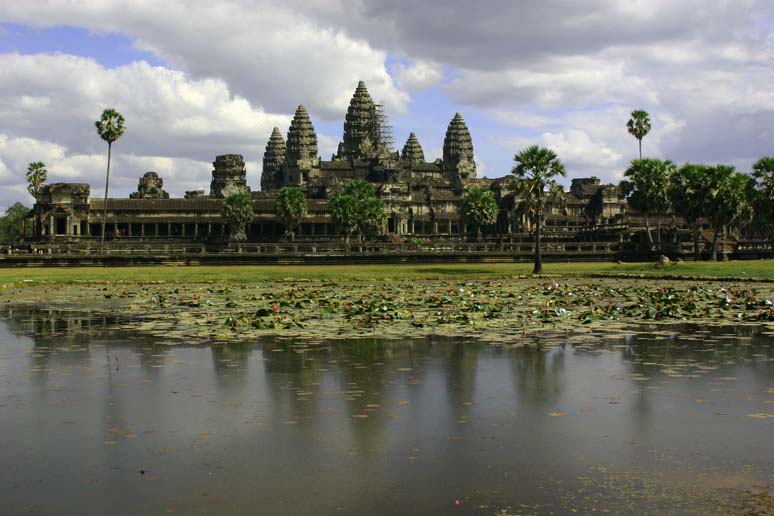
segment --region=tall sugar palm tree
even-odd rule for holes
[[[536,146],[530,146],[514,156],[515,165],[511,171],[516,177],[516,185],[527,213],[532,219],[535,226],[535,249],[533,274],[540,274],[542,270],[541,241],[541,234],[547,190],[556,193],[562,188],[554,179],[559,176],[566,177],[566,172],[564,166],[556,154],[552,150]]]
[[[104,246],[106,220],[107,204],[112,144],[125,132],[124,119],[120,113],[112,108],[108,108],[103,111],[99,121],[94,122],[98,132],[102,139],[108,143],[108,155],[105,192],[103,210],[101,237],[101,244]]]
[[[638,140],[639,150],[639,158],[642,159],[642,139],[651,131],[651,124],[649,115],[645,110],[632,110],[631,117],[627,123],[627,127],[630,134],[631,134]]]

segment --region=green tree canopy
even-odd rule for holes
[[[22,236],[31,236],[31,227],[25,227],[26,235],[22,234],[23,221],[30,210],[20,202],[16,202],[6,210],[5,216],[0,217],[0,242],[7,244],[16,243]]]
[[[639,158],[642,159],[642,139],[651,131],[651,124],[649,115],[646,111],[638,109],[631,112],[631,117],[627,123],[627,128],[630,134],[631,134],[638,140],[639,150]]]
[[[490,189],[483,187],[471,187],[464,192],[461,204],[461,211],[464,219],[473,229],[475,234],[479,236],[482,226],[495,223],[499,210],[494,194]]]
[[[737,172],[734,166],[726,165],[717,165],[708,169],[707,201],[709,206],[707,216],[711,223],[714,235],[712,249],[712,260],[718,260],[717,245],[720,236],[728,226],[742,221],[748,216],[750,204],[749,193],[750,177],[745,174]]]
[[[124,118],[119,112],[111,108],[104,109],[99,120],[95,122],[96,129],[100,137],[108,143],[108,154],[105,191],[101,233],[101,243],[104,245],[108,193],[112,145],[116,140],[122,136],[125,131]]]
[[[295,236],[295,229],[299,224],[304,215],[307,213],[307,203],[303,192],[298,187],[284,187],[279,191],[274,206],[275,215],[280,218],[285,228],[285,236],[293,240]]]
[[[533,273],[538,274],[542,272],[541,239],[541,228],[543,223],[546,194],[546,190],[556,193],[562,189],[554,178],[566,176],[565,167],[554,152],[549,149],[531,145],[514,156],[515,165],[512,170],[512,174],[516,177],[516,188],[524,208],[535,225],[535,249]]]
[[[330,210],[333,220],[344,232],[348,242],[351,235],[357,234],[359,239],[372,234],[379,229],[386,219],[383,202],[377,197],[374,188],[369,182],[362,180],[354,180],[332,196],[330,202]]]
[[[245,241],[247,238],[245,229],[247,224],[252,221],[254,214],[249,194],[242,191],[237,191],[227,196],[223,201],[222,212],[223,219],[228,223],[230,232],[230,239],[236,241]]]
[[[27,167],[26,179],[28,183],[28,191],[36,200],[40,189],[47,179],[47,171],[43,162],[30,162]]]
[[[644,216],[649,247],[653,242],[649,224],[649,216],[663,214],[667,212],[670,206],[669,187],[671,178],[677,168],[671,161],[647,158],[633,161],[624,174],[629,180],[622,185],[625,192],[629,194],[629,203]],[[658,219],[657,239],[660,245],[660,218]]]
[[[708,181],[710,173],[708,165],[687,163],[676,169],[671,178],[668,191],[669,199],[673,210],[678,216],[682,217],[693,233],[694,245],[694,258],[697,262],[700,258],[700,220],[708,215],[711,206],[708,202]]]
[[[125,131],[124,118],[119,112],[111,108],[104,109],[99,120],[94,123],[101,138],[109,144],[111,144],[121,137]]]
[[[768,156],[760,159],[753,165],[753,176],[756,182],[756,190],[754,198],[754,222],[755,226],[769,237],[774,243],[774,157]]]

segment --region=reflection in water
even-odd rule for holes
[[[757,328],[671,328],[624,333],[599,331],[582,336],[553,335],[530,339],[531,346],[511,348],[439,337],[403,342],[372,340],[297,342],[276,338],[262,341],[172,346],[123,330],[121,317],[28,308],[4,309],[0,341],[0,462],[13,465],[0,471],[4,504],[14,512],[58,514],[162,512],[236,514],[423,514],[452,512],[491,514],[517,506],[513,512],[568,514],[596,509],[625,514],[704,514],[716,507],[717,486],[763,485],[772,473],[769,413],[774,413],[774,339]]]

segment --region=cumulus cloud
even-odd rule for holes
[[[557,148],[573,175],[597,175],[615,181],[636,154],[636,143],[623,127],[632,109],[645,108],[653,115],[653,130],[643,143],[646,154],[676,160],[746,163],[771,152],[774,72],[774,4],[767,0],[707,3],[703,0],[555,0],[491,0],[483,4],[460,0],[245,0],[135,1],[130,9],[111,1],[33,0],[0,4],[0,20],[38,26],[74,25],[94,31],[122,33],[170,67],[163,68],[137,63],[109,71],[92,61],[66,56],[0,56],[0,110],[4,132],[13,137],[29,137],[57,144],[73,155],[99,155],[102,150],[91,125],[103,105],[125,109],[130,130],[120,143],[127,155],[184,158],[205,164],[218,152],[243,152],[256,165],[273,124],[285,131],[293,108],[303,101],[316,122],[340,121],[357,80],[365,80],[373,96],[390,110],[405,111],[410,92],[439,91],[439,127],[446,125],[446,110],[488,114],[493,125],[481,132],[500,146],[476,145],[478,159],[490,165],[486,175],[499,176],[509,171],[496,169],[512,156],[515,144],[539,143]],[[402,114],[407,126],[435,124],[431,105],[414,117]],[[319,134],[321,147],[333,149],[340,135]],[[384,63],[399,57],[403,62],[390,68]]]
[[[443,76],[440,66],[436,64],[423,61],[418,61],[408,65],[400,64],[395,67],[396,81],[403,89],[410,91],[418,91],[429,88],[442,80]]]
[[[63,181],[81,181],[99,185],[104,169],[106,146],[96,133],[94,122],[105,107],[115,107],[126,119],[126,133],[115,143],[114,194],[124,196],[136,186],[136,177],[145,171],[157,168],[159,173],[167,173],[166,185],[181,195],[187,189],[206,186],[212,161],[216,155],[230,152],[243,154],[247,162],[250,183],[257,187],[259,180],[257,165],[273,126],[279,126],[284,132],[289,124],[290,115],[268,113],[232,92],[223,80],[210,78],[195,80],[182,72],[138,62],[115,68],[105,68],[92,59],[60,54],[39,54],[35,55],[1,54],[0,59],[0,115],[4,121],[0,152],[7,171],[4,175],[22,185],[27,163],[40,160],[49,165],[50,178]]]
[[[106,168],[106,153],[77,153],[57,143],[25,137],[13,137],[0,133],[0,206],[7,206],[19,200],[30,206],[34,201],[26,191],[25,173],[29,162],[43,161],[48,172],[47,183],[66,182],[90,183],[92,196],[101,197],[104,193],[104,184]],[[212,166],[210,162],[181,158],[173,158],[161,156],[145,156],[123,153],[114,153],[111,165],[111,196],[123,196],[136,189],[139,178],[145,171],[153,170],[158,172],[165,181],[165,190],[181,198],[186,190],[208,189]]]
[[[366,38],[352,38],[342,28],[323,23],[306,15],[307,9],[290,6],[281,2],[226,0],[215,2],[208,0],[137,0],[129,8],[123,3],[98,1],[42,0],[26,2],[8,2],[0,6],[0,19],[39,26],[69,25],[84,27],[94,31],[123,33],[136,40],[136,46],[157,56],[175,68],[184,70],[196,79],[218,77],[227,82],[234,92],[254,104],[274,112],[289,113],[301,102],[315,115],[328,119],[340,118],[358,81],[365,80],[372,94],[391,109],[403,110],[409,97],[396,87],[385,65],[386,51],[371,47]],[[320,11],[320,5],[310,7],[312,12]]]
[[[103,144],[97,136],[93,124],[104,107],[115,107],[126,117],[127,131],[118,143],[125,151],[175,156],[198,157],[209,160],[226,146],[235,147],[234,152],[252,151],[254,157],[259,144],[266,141],[273,126],[287,127],[291,118],[287,115],[268,113],[231,92],[227,84],[221,79],[194,80],[182,72],[138,62],[116,68],[105,68],[92,59],[60,54],[39,54],[35,55],[1,54],[0,59],[0,114],[4,119],[3,131],[19,134],[27,133],[48,141],[55,141],[69,147],[93,149]]]

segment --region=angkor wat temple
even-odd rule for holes
[[[328,201],[332,193],[355,178],[370,181],[385,204],[387,221],[383,229],[384,238],[462,238],[467,232],[460,211],[462,193],[471,186],[483,186],[492,189],[501,208],[497,223],[484,229],[486,234],[500,237],[530,231],[528,220],[519,210],[509,176],[496,179],[477,178],[472,138],[460,113],[455,114],[448,126],[443,144],[443,158],[427,162],[416,134],[411,133],[400,153],[392,149],[380,109],[371,98],[364,83],[359,82],[346,114],[342,141],[329,161],[321,159],[313,123],[303,105],[297,108],[285,140],[278,128],[274,128],[265,150],[259,192],[250,192],[255,216],[248,230],[248,240],[255,242],[277,241],[284,231],[272,208],[279,188],[291,185],[303,189],[308,201],[308,212],[296,234],[298,239],[323,240],[339,236],[329,214]],[[215,157],[209,193],[199,190],[186,192],[184,198],[170,198],[157,172],[147,172],[140,178],[137,190],[127,198],[108,198],[106,235],[109,240],[215,240],[227,238],[228,230],[220,214],[225,190],[238,187],[249,192],[246,166],[242,155],[227,154]],[[42,242],[87,240],[100,237],[104,199],[91,197],[90,185],[82,183],[56,183],[43,186],[33,210],[36,240]],[[619,228],[628,221],[626,200],[616,185],[602,185],[597,178],[574,179],[564,198],[551,204],[546,225],[549,231],[561,232],[571,239],[591,229]]]

